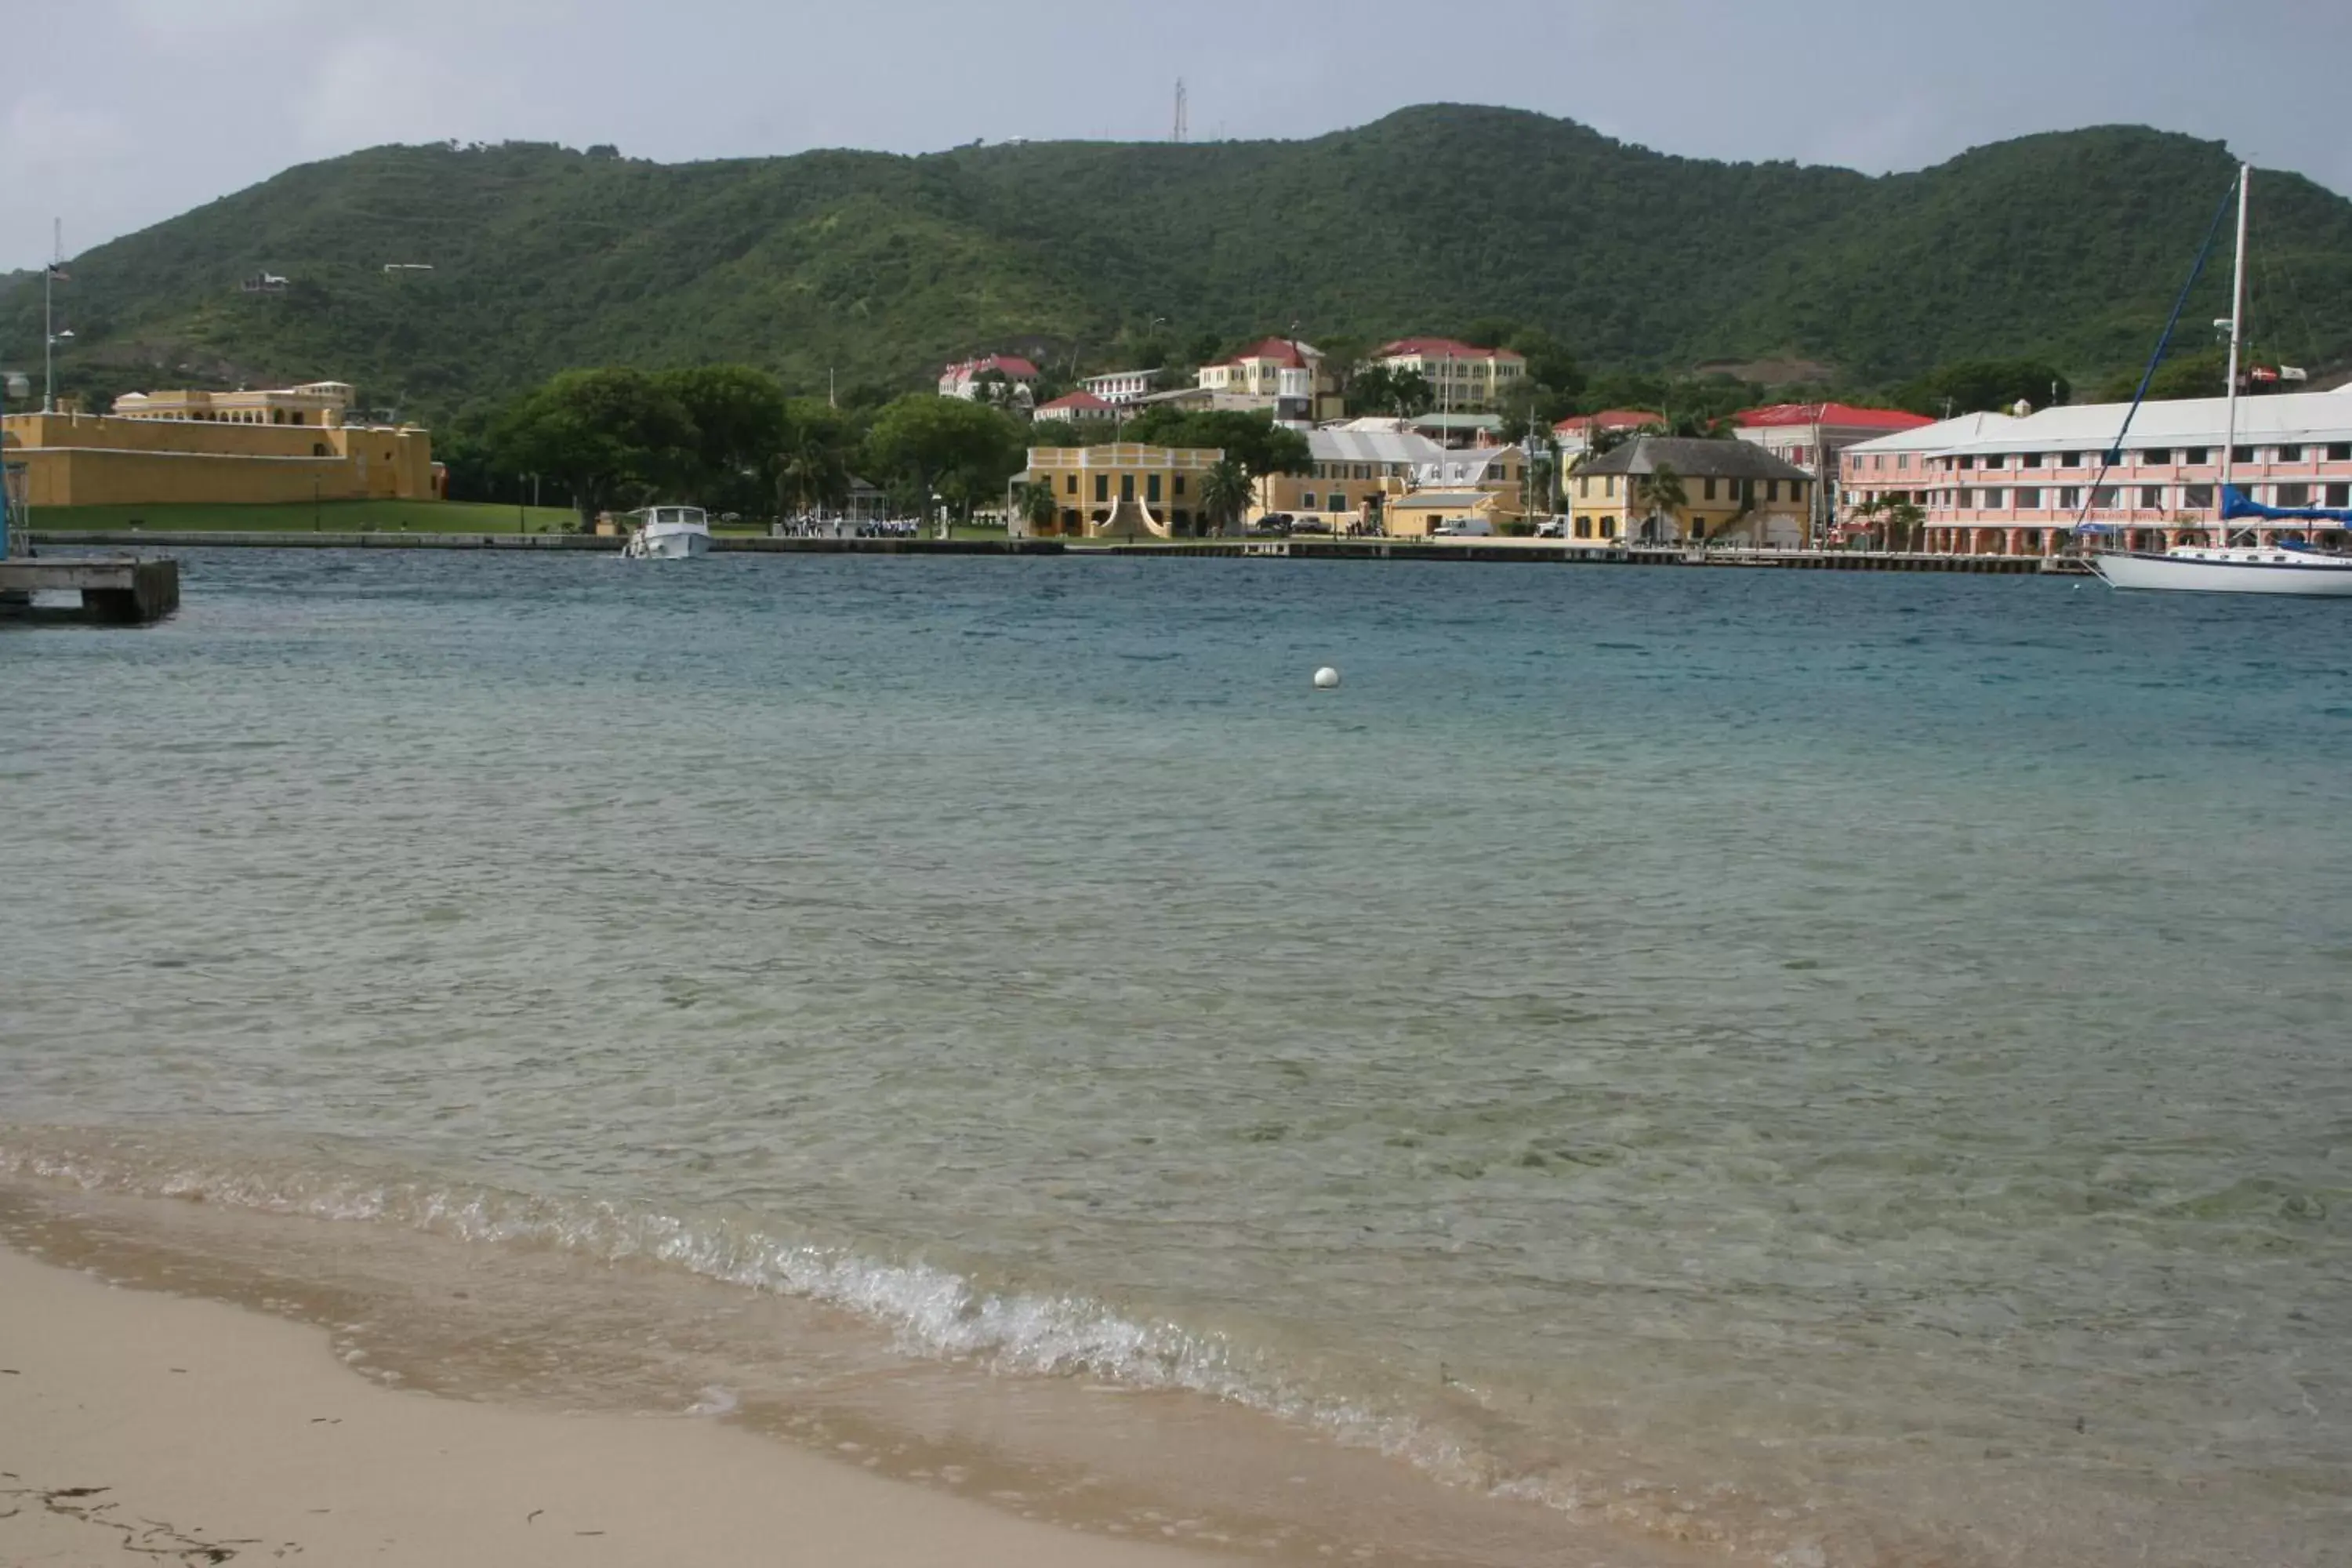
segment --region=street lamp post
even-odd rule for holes
[[[44,389],[42,413],[55,412],[55,387],[54,366],[56,346],[62,340],[70,340],[74,334],[68,330],[60,332],[54,324],[54,283],[64,274],[61,241],[61,220],[53,220],[53,254],[44,269]]]
[[[5,458],[5,447],[0,447],[0,560],[7,560],[12,553],[13,544],[12,536],[16,527],[16,510],[8,482],[8,466]],[[10,373],[0,376],[0,418],[5,418],[6,396],[22,398],[29,395],[30,386],[28,379],[21,374]]]

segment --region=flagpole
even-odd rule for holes
[[[45,269],[44,309],[44,348],[45,364],[43,413],[55,413],[54,383],[54,348],[56,338],[53,317],[54,284],[61,260],[61,219],[53,219],[53,257]]]

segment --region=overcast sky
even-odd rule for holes
[[[670,161],[850,146],[916,153],[982,138],[1166,138],[1175,79],[1188,82],[1193,139],[1310,136],[1435,100],[1502,104],[1575,118],[1618,138],[1687,156],[1836,163],[1875,173],[1933,164],[1975,145],[2035,131],[2129,121],[2227,141],[2242,154],[2352,194],[2352,0],[1978,0],[1968,6],[1906,0],[1769,5],[1748,0],[1493,0],[1451,7],[1422,0],[1291,5],[1270,0],[1054,1],[802,0],[405,0],[399,5],[329,0],[11,0],[0,11],[0,267],[38,265],[57,216],[69,255],[306,162],[388,142],[544,140]]]

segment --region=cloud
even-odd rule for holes
[[[1671,39],[1675,68],[1664,75],[1627,64],[1622,0],[1489,0],[1474,37],[1450,27],[1421,0],[1357,0],[1343,21],[1248,0],[1194,0],[1190,8],[868,0],[849,8],[794,0],[410,0],[397,10],[288,0],[87,0],[13,7],[0,100],[0,156],[16,179],[0,216],[0,266],[31,264],[46,253],[48,212],[61,211],[77,247],[151,224],[299,163],[385,142],[518,139],[617,143],[633,154],[668,160],[766,155],[822,144],[912,152],[1008,137],[1165,137],[1175,77],[1188,80],[1194,137],[1312,136],[1433,100],[1505,103],[1578,119],[1630,142],[1689,156],[1838,163],[1873,172],[1938,163],[1974,144],[2074,124],[2134,120],[2228,141],[2263,162],[2352,191],[2352,146],[2328,115],[2352,42],[2352,9],[2338,0],[2103,0],[2074,7],[2036,0],[1982,0],[1958,36],[1950,16],[1870,0],[1820,0],[1801,22],[1769,9],[1675,0],[1642,11],[1642,36]],[[2034,47],[1992,60],[1951,40],[2032,37]],[[2263,91],[2215,92],[2229,81],[2261,81]]]
[[[50,217],[71,216],[75,232],[67,237],[78,247],[102,233],[113,233],[137,202],[113,183],[123,164],[139,153],[138,136],[121,114],[37,90],[8,106],[0,122],[0,167],[10,170],[16,265],[32,265],[47,257]]]
[[[469,94],[441,58],[401,38],[383,34],[366,34],[337,40],[309,70],[295,112],[298,139],[310,151],[328,154],[386,142],[436,140],[468,135],[473,116]]]

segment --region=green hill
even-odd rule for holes
[[[1174,344],[1298,326],[1310,338],[1368,339],[1503,317],[1549,330],[1591,368],[1677,368],[1706,361],[1801,360],[1829,364],[1846,386],[1879,385],[1955,357],[2046,357],[2083,382],[2143,357],[2231,174],[2222,146],[2134,127],[2040,135],[1979,149],[1922,173],[1873,178],[1832,168],[1723,163],[1664,156],[1532,112],[1433,105],[1308,142],[1187,144],[1031,143],[908,157],[844,151],[669,166],[542,145],[384,147],[305,166],[77,258],[62,294],[79,337],[62,364],[67,384],[100,398],[132,386],[339,378],[361,384],[366,401],[432,419],[480,408],[566,365],[745,360],[820,393],[827,377],[899,390],[961,353],[1034,344],[1097,366],[1145,335],[1156,317]],[[2276,357],[2320,364],[2352,359],[2352,203],[2290,174],[2257,181],[2257,323]],[[16,344],[38,343],[38,277],[0,285],[0,326]],[[241,292],[239,281],[266,270],[290,279],[283,293]],[[2220,313],[2219,267],[2189,320]]]

